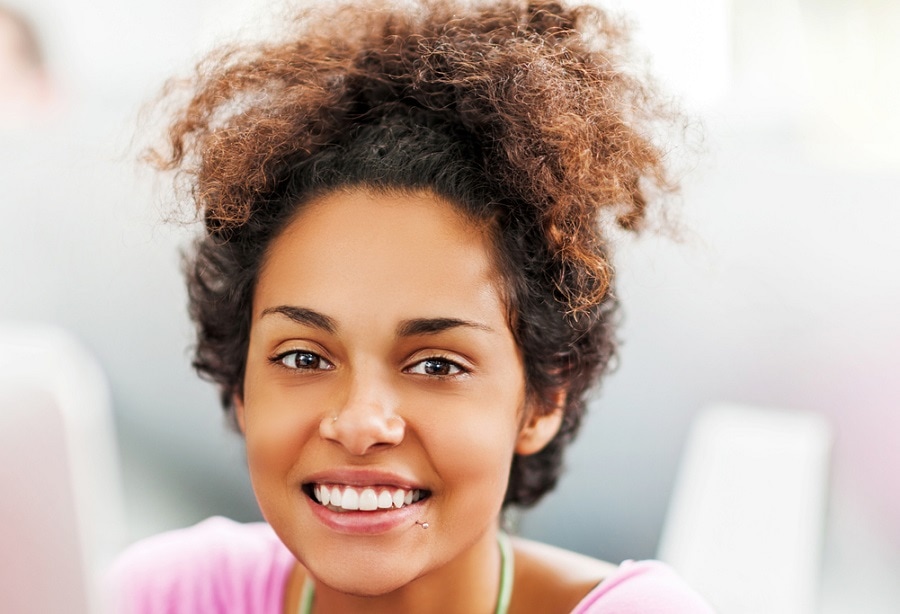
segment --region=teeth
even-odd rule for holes
[[[322,485],[314,485],[313,490],[313,495],[318,502],[336,511],[344,510],[349,511],[372,511],[382,509],[401,508],[422,499],[423,491],[417,490],[364,488],[360,491],[353,487],[346,487]]]
[[[356,490],[350,488],[345,489],[341,498],[341,502],[340,506],[345,510],[351,511],[359,509],[359,495]]]
[[[392,496],[392,502],[394,507],[399,508],[403,506],[405,501],[405,492],[401,489],[397,489]]]
[[[373,489],[369,488],[362,492],[359,498],[359,509],[365,511],[371,511],[378,508],[378,498]]]
[[[384,490],[378,495],[377,502],[377,507],[380,509],[387,509],[393,506],[393,501],[390,491]]]

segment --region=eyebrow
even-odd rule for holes
[[[455,318],[440,317],[442,318],[417,318],[403,321],[398,325],[396,333],[398,338],[436,334],[456,328],[469,328],[493,333],[493,328],[481,323]],[[336,321],[328,316],[311,309],[297,306],[283,305],[264,309],[260,317],[275,314],[282,315],[297,323],[319,329],[331,334],[335,333],[338,328]]]
[[[436,334],[456,328],[464,327],[489,332],[493,332],[492,328],[486,325],[476,322],[453,318],[419,318],[404,321],[397,327],[397,337],[405,337]]]
[[[326,332],[332,334],[337,330],[337,325],[334,319],[311,309],[295,306],[284,305],[280,306],[264,309],[260,317],[264,317],[271,314],[279,314],[285,316],[295,322],[325,331]]]

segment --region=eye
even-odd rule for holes
[[[464,368],[452,361],[444,358],[436,357],[432,357],[420,361],[407,368],[406,372],[414,374],[442,377],[448,377],[463,374],[467,372]]]
[[[290,369],[301,370],[330,370],[334,368],[334,365],[317,354],[306,351],[291,351],[275,357],[274,361]]]

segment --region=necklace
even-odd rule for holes
[[[498,536],[498,542],[501,558],[500,588],[494,614],[507,614],[512,592],[513,574],[513,555],[510,540],[506,533],[499,531]],[[299,606],[298,614],[311,614],[315,589],[313,582],[308,574],[304,583]]]

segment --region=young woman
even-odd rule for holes
[[[218,518],[143,542],[126,553],[113,572],[118,612],[416,612],[427,613],[710,612],[708,606],[659,562],[627,562],[617,566],[503,534],[498,519],[504,506],[530,506],[554,487],[564,449],[580,426],[587,392],[605,370],[613,351],[614,295],[606,235],[614,224],[632,230],[641,225],[648,193],[668,188],[662,148],[649,138],[653,121],[663,119],[651,90],[623,70],[621,30],[595,7],[501,0],[485,5],[421,2],[402,9],[361,5],[306,13],[285,41],[224,51],[203,65],[186,86],[192,96],[169,126],[169,146],[156,161],[185,179],[205,226],[187,266],[191,313],[199,333],[194,366],[219,386],[224,407],[245,439],[252,484],[267,524],[241,525]]]

